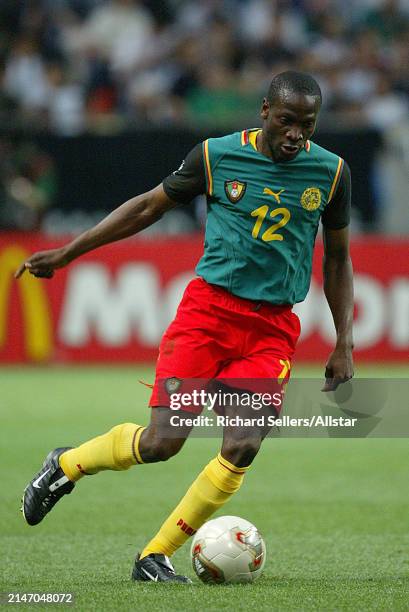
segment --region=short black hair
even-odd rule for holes
[[[270,84],[267,96],[267,100],[271,103],[281,95],[285,91],[289,91],[294,93],[307,95],[315,97],[319,100],[320,106],[322,102],[322,93],[319,85],[315,79],[309,74],[295,71],[286,71],[276,75],[272,80]]]

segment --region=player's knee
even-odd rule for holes
[[[242,439],[225,439],[222,446],[221,453],[226,460],[238,467],[245,467],[251,464],[258,452],[261,444],[261,438],[257,437],[252,438]]]

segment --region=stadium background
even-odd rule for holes
[[[85,256],[47,282],[25,277],[17,284],[12,277],[15,267],[33,251],[57,245],[93,224],[126,199],[150,188],[178,166],[189,149],[203,138],[259,125],[258,108],[273,73],[290,68],[312,72],[323,87],[324,105],[315,141],[342,155],[351,166],[353,181],[352,247],[356,293],[355,334],[358,377],[408,376],[409,328],[409,6],[407,0],[203,0],[199,2],[180,0],[1,0],[0,9],[0,401],[2,421],[1,447],[7,460],[1,474],[7,496],[0,516],[5,559],[2,589],[60,590],[62,582],[48,574],[49,563],[59,570],[64,589],[77,591],[83,609],[131,609],[135,596],[126,579],[135,546],[141,546],[217,447],[215,440],[194,440],[183,455],[155,469],[156,490],[147,471],[138,473],[138,498],[150,508],[134,507],[135,474],[106,475],[87,484],[48,520],[54,535],[43,540],[48,528],[27,531],[16,511],[19,493],[48,450],[59,443],[75,444],[121,421],[147,420],[146,405],[149,393],[137,380],[152,381],[157,345],[200,256],[205,215],[203,199],[171,212],[141,236]],[[266,442],[247,486],[228,510],[261,524],[271,556],[265,578],[252,591],[225,591],[222,601],[212,590],[207,596],[217,610],[226,605],[281,609],[318,608],[373,609],[375,605],[403,610],[407,596],[407,556],[401,551],[407,538],[407,452],[405,440],[287,440]],[[321,376],[333,339],[330,315],[320,288],[321,245],[318,239],[312,287],[306,303],[298,308],[304,329],[294,367],[294,376]],[[185,609],[203,595],[160,597],[144,589],[144,603],[160,609]],[[82,563],[88,567],[90,550],[97,562],[91,573],[75,570]],[[177,553],[178,568],[189,572],[186,550]],[[277,460],[284,468],[271,476],[271,464]],[[172,489],[165,501],[161,491]],[[63,552],[63,562],[52,546]]]

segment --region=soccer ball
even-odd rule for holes
[[[191,548],[191,556],[193,568],[200,580],[206,583],[220,584],[245,583],[255,581],[261,574],[266,560],[266,547],[263,539],[255,526],[245,519],[233,516],[222,516],[207,522],[198,530],[194,537]]]

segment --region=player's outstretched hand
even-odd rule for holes
[[[28,259],[24,262],[21,265],[15,273],[14,278],[19,279],[27,269],[33,276],[41,278],[52,278],[54,274],[54,270],[65,266],[68,262],[63,249],[53,249],[51,250],[43,251],[35,253]]]
[[[327,362],[325,370],[325,383],[322,391],[326,392],[335,390],[340,384],[345,382],[353,377],[353,368],[352,349],[338,349],[336,348],[330,356]]]

